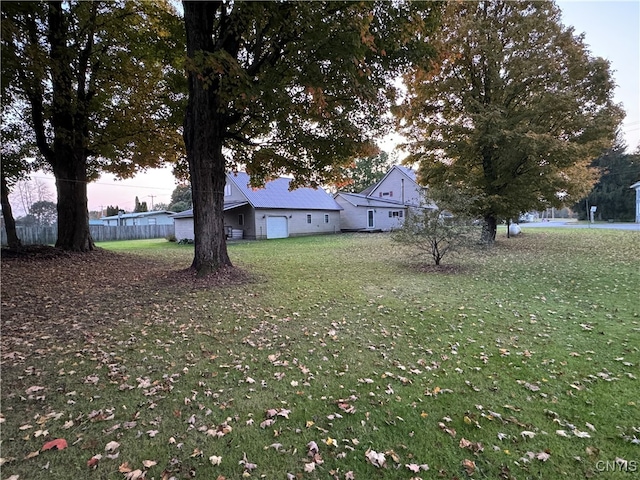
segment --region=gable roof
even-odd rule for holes
[[[291,179],[283,177],[267,182],[263,188],[254,188],[249,185],[250,177],[246,172],[239,172],[227,174],[227,180],[234,184],[254,208],[287,209],[322,210],[341,210],[341,208],[330,195],[323,190],[305,187],[289,190]]]
[[[339,196],[350,203],[354,206],[366,206],[384,208],[406,208],[407,206],[402,203],[403,202],[384,199],[380,199],[376,197],[370,197],[366,195],[341,192],[338,192],[334,198]]]
[[[384,183],[386,179],[390,176],[393,171],[396,170],[400,172],[405,176],[411,181],[417,185],[416,175],[415,171],[409,168],[399,165],[394,165],[384,176],[380,181],[364,190],[361,194],[367,195],[371,195],[380,185]]]
[[[412,169],[404,166],[398,165],[394,165],[384,176],[380,181],[368,187],[359,193],[366,196],[371,195],[375,191],[377,187],[383,183],[393,170],[397,170],[404,174],[409,180],[417,184],[417,179],[416,172]]]
[[[640,188],[640,181],[637,182],[630,186],[630,188],[634,188],[636,189]]]

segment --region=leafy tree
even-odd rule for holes
[[[36,224],[42,226],[48,226],[53,225],[56,221],[57,215],[57,211],[56,204],[52,202],[48,201],[38,201],[31,205],[29,209],[29,214],[36,218]]]
[[[559,9],[550,1],[480,1],[476,2],[450,2],[434,38],[440,53],[435,63],[418,66],[405,76],[408,92],[405,103],[397,110],[399,118],[406,123],[405,133],[411,154],[407,162],[419,162],[419,176],[422,182],[462,189],[475,199],[472,214],[484,219],[483,240],[491,244],[495,239],[497,221],[521,212],[572,203],[588,192],[596,179],[596,172],[589,167],[590,161],[611,145],[623,114],[622,109],[612,102],[614,85],[608,60],[591,56],[581,37],[561,24]]]
[[[3,77],[3,99],[1,133],[2,141],[0,146],[2,159],[0,163],[0,200],[6,233],[8,246],[15,249],[21,246],[21,242],[17,234],[16,224],[10,199],[11,190],[20,182],[25,181],[33,167],[33,163],[26,160],[29,152],[20,140],[22,134],[18,126],[10,121],[4,96],[5,88]]]
[[[115,216],[119,214],[120,210],[118,206],[117,205],[115,206],[107,206],[106,209],[106,215],[104,216]]]
[[[403,225],[392,233],[392,238],[395,242],[411,246],[432,259],[435,265],[440,265],[444,257],[452,254],[462,247],[472,245],[470,233],[474,230],[470,221],[462,217],[447,217],[445,211],[438,208],[410,208],[407,212]]]
[[[178,212],[184,211],[192,208],[192,196],[191,185],[187,183],[183,183],[176,186],[171,196],[171,202],[167,209],[171,211]]]
[[[144,202],[140,202],[138,197],[136,195],[135,199],[135,203],[134,210],[135,213],[146,212],[148,212],[148,207],[146,201]]]
[[[358,193],[375,184],[381,180],[388,171],[391,166],[391,161],[387,152],[380,152],[379,154],[371,156],[356,159],[352,164],[346,168],[344,175],[347,179],[343,184],[339,185],[340,189],[347,192]]]
[[[625,144],[617,143],[614,147],[592,162],[591,166],[598,169],[602,175],[588,196],[575,204],[573,210],[579,213],[580,217],[584,219],[588,218],[586,211],[587,201],[590,206],[597,205],[596,217],[600,219],[611,219],[623,221],[635,221],[635,191],[628,187],[640,179],[640,150],[634,154],[625,153]]]
[[[22,119],[24,130],[30,129],[41,156],[57,180],[58,236],[56,246],[69,250],[86,251],[94,247],[89,231],[86,184],[105,170],[122,177],[133,175],[139,168],[174,160],[181,150],[179,134],[182,75],[178,63],[182,50],[182,33],[179,20],[168,3],[133,0],[125,2],[84,2],[78,1],[2,2],[2,79],[8,83],[2,97],[27,106],[28,118]]]
[[[280,174],[295,174],[292,186],[334,183],[342,176],[342,167],[359,158],[374,153],[370,136],[381,129],[387,120],[385,114],[395,97],[393,79],[412,60],[430,55],[430,47],[424,40],[434,27],[435,12],[441,4],[425,2],[239,2],[183,1],[187,43],[187,65],[189,96],[184,132],[194,205],[195,253],[192,266],[202,275],[231,264],[226,248],[223,215],[225,175],[228,166],[245,165],[255,187],[271,177]]]

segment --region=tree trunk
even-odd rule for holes
[[[482,231],[481,238],[481,243],[488,245],[493,245],[496,239],[497,221],[496,217],[492,215],[488,215],[483,219],[485,220]]]
[[[1,175],[0,181],[1,185],[1,202],[2,210],[7,238],[8,247],[14,249],[21,247],[21,242],[17,235],[15,221],[9,201],[9,189],[4,175]]]
[[[57,197],[58,233],[56,247],[71,251],[86,252],[95,248],[90,232],[88,218],[87,178],[86,171],[86,161],[83,157],[79,158],[70,154],[65,161],[59,162],[54,166],[53,170],[56,180]]]
[[[200,277],[216,271],[221,267],[231,265],[226,246],[226,234],[224,230],[224,189],[226,181],[226,162],[222,151],[224,139],[225,127],[215,80],[211,82],[212,72],[206,71],[206,66],[192,67],[188,72],[189,98],[185,119],[184,136],[192,188],[194,222],[195,252],[192,266]],[[187,38],[187,57],[195,63],[195,56],[200,52],[213,52],[212,32],[215,7],[214,2],[183,2],[185,23]]]

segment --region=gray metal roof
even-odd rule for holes
[[[106,220],[115,219],[122,218],[120,219],[133,218],[138,218],[142,217],[155,216],[161,214],[171,216],[176,212],[170,211],[163,210],[159,211],[137,212],[131,213],[127,213],[120,215],[105,216],[100,218],[100,220]]]
[[[230,202],[225,202],[224,205],[223,210],[226,211],[242,206],[246,205],[250,202],[244,201],[232,201]],[[193,217],[193,209],[189,209],[184,211],[177,213],[172,216],[174,218],[188,218]]]
[[[291,179],[283,177],[267,182],[264,188],[253,188],[249,186],[250,176],[244,172],[228,173],[227,178],[240,190],[254,208],[318,210],[338,210],[342,209],[332,197],[322,189],[316,189],[305,187],[289,190]]]
[[[367,206],[383,208],[404,208],[407,206],[398,201],[381,199],[374,197],[369,197],[362,194],[357,194],[340,192],[335,195],[340,196],[350,203],[355,206]]]

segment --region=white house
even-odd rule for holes
[[[230,237],[240,237],[250,239],[268,239],[307,235],[340,233],[340,207],[333,198],[322,189],[304,188],[289,190],[290,179],[282,177],[269,182],[262,188],[253,188],[249,185],[250,177],[245,172],[227,173],[224,202],[224,224]],[[175,234],[178,239],[194,239],[193,210],[188,210],[172,215],[175,222]]]
[[[176,213],[175,212],[162,210],[162,211],[139,212],[135,213],[124,213],[120,215],[101,217],[102,225],[107,226],[121,226],[144,225],[170,225],[174,223],[172,216]]]
[[[378,183],[370,186],[358,194],[339,192],[333,197],[342,208],[341,223],[343,231],[389,231],[401,226],[409,208],[416,208],[422,205],[424,188],[417,183],[415,171],[406,167],[397,165],[392,167]],[[425,208],[435,208],[435,205],[429,205]]]
[[[629,188],[635,189],[636,193],[636,198],[635,221],[636,223],[640,223],[640,181],[635,183]]]

